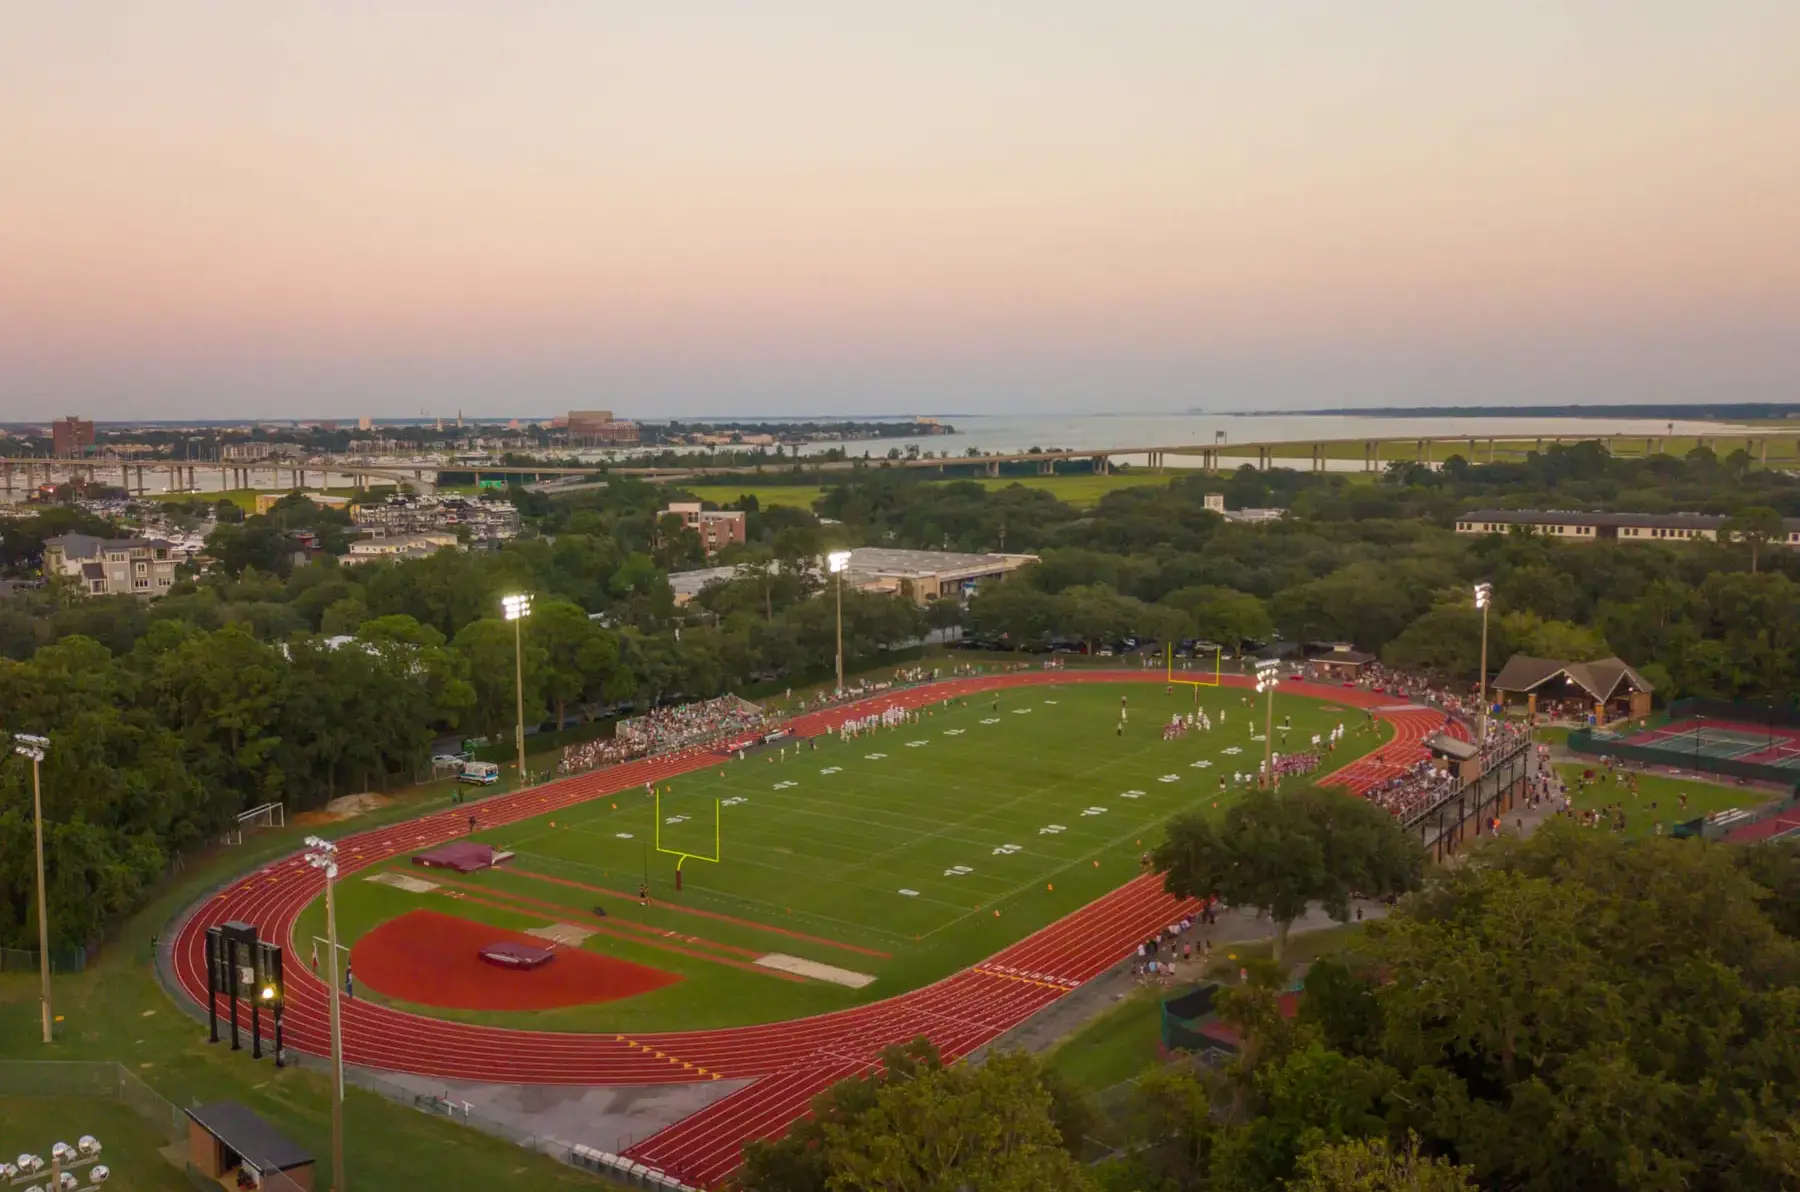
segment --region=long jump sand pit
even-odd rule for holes
[[[678,975],[577,948],[560,948],[552,961],[536,969],[507,971],[481,960],[480,950],[502,941],[542,948],[545,939],[420,908],[383,923],[358,940],[350,955],[357,979],[375,992],[410,1003],[455,1009],[508,1011],[551,1009],[616,1000],[659,989],[682,979]]]
[[[775,970],[856,989],[862,988],[875,980],[874,976],[785,954],[771,953],[758,958],[755,964]]]

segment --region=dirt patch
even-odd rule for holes
[[[531,929],[526,933],[566,947],[578,947],[587,939],[598,933],[594,930],[567,923],[557,923],[544,927]]]
[[[392,804],[394,800],[388,796],[370,792],[340,797],[329,801],[322,809],[298,813],[292,817],[292,822],[299,826],[315,826],[342,822]]]
[[[410,893],[423,894],[439,889],[438,883],[415,877],[398,871],[384,870],[368,876],[365,880],[394,887]]]
[[[494,927],[434,911],[414,910],[391,920],[363,936],[353,948],[351,957],[358,980],[386,996],[423,1005],[472,1010],[536,1010],[605,1002],[633,996],[680,981],[678,975],[576,948],[559,948],[555,959],[541,968],[510,972],[481,961],[479,951],[488,945],[508,941],[541,947],[544,938]]]
[[[763,956],[756,960],[757,965],[813,979],[841,985],[855,989],[861,988],[876,980],[873,976],[785,954],[774,953]]]

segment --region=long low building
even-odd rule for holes
[[[1638,542],[1716,540],[1728,519],[1724,516],[1689,513],[1653,514],[1567,511],[1478,509],[1461,514],[1456,525],[1458,533],[1475,535],[1512,532],[1518,530],[1572,541],[1613,541]],[[1777,542],[1800,547],[1800,519],[1783,518],[1784,535]]]
[[[1030,554],[962,553],[875,547],[853,548],[844,575],[845,584],[858,590],[902,595],[920,605],[947,598],[962,599],[983,583],[999,580],[1038,557]],[[736,567],[717,567],[670,574],[669,579],[678,605],[687,603],[710,584],[731,580],[739,573]],[[822,577],[826,568],[820,559],[814,568]]]

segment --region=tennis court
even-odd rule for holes
[[[1672,723],[1624,739],[1624,744],[1694,756],[1737,761],[1800,771],[1800,732],[1783,726],[1736,724],[1703,718],[1697,718]]]

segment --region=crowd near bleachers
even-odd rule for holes
[[[622,720],[617,724],[613,738],[592,741],[566,747],[558,771],[564,774],[574,773],[635,758],[713,741],[717,738],[759,730],[768,722],[768,714],[761,706],[731,694],[695,703],[657,708],[643,716]]]
[[[1446,715],[1446,731],[1459,724],[1471,741],[1478,735],[1480,700],[1474,691],[1459,692],[1427,678],[1374,663],[1366,668],[1356,684],[1359,688],[1387,693],[1405,701],[1441,709]],[[1403,820],[1455,793],[1463,781],[1454,774],[1436,768],[1429,759],[1419,759],[1404,772],[1364,792],[1366,797]],[[1489,716],[1488,739],[1481,746],[1482,769],[1529,736],[1527,727]]]

